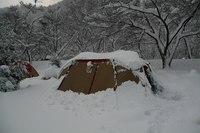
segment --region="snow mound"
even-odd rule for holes
[[[66,62],[67,63],[63,65],[62,69],[64,69],[71,65],[74,62],[72,61],[83,59],[109,59],[114,62],[129,69],[135,70],[146,64],[147,62],[140,58],[137,52],[131,51],[120,50],[116,51],[107,53],[101,53],[87,52],[83,52]]]
[[[196,76],[200,74],[196,71],[198,70],[193,69],[189,72],[189,76]]]
[[[45,70],[43,75],[42,78],[43,79],[50,79],[52,77],[57,78],[57,74],[58,74],[60,70],[57,66],[54,65],[50,67]]]
[[[40,77],[28,78],[20,82],[20,90],[6,93],[0,92],[0,133],[64,133],[68,132],[73,133],[142,133],[199,133],[200,129],[200,105],[200,88],[199,90],[200,83],[200,67],[195,67],[200,65],[200,60],[186,60],[175,67],[165,70],[160,70],[156,69],[159,78],[167,88],[164,92],[162,96],[156,96],[139,84],[129,81],[123,84],[115,91],[110,89],[89,95],[80,94],[70,91],[63,92],[57,90],[57,86],[62,79],[58,79],[52,78],[48,80],[41,80]],[[39,71],[44,70],[46,64],[42,62],[38,64]],[[154,67],[161,62],[157,61]]]

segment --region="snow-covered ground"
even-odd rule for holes
[[[47,80],[41,80],[41,77],[26,79],[20,83],[21,89],[17,91],[5,93],[0,92],[0,133],[200,133],[200,60],[175,60],[171,69],[161,70],[159,65],[161,61],[153,60],[151,62],[155,70],[166,89],[162,96],[154,96],[149,90],[145,90],[142,86],[129,81],[119,87],[115,93],[110,88],[109,90],[90,95],[78,94],[70,91],[64,92],[56,90],[56,88],[60,81],[54,78]],[[34,65],[40,74],[44,74],[47,67],[50,67],[47,62],[35,62]]]

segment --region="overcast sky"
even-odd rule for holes
[[[20,1],[22,1],[26,3],[34,3],[34,0],[0,0],[0,8],[3,7],[7,7],[13,5],[15,5],[19,4]],[[57,3],[58,1],[62,1],[60,0],[38,0],[38,4],[41,5],[46,6]]]

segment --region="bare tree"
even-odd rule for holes
[[[16,43],[17,44],[19,49],[22,50],[22,54],[23,54],[27,55],[29,63],[30,62],[32,61],[32,55],[31,51],[35,49],[37,42],[38,36],[39,36],[35,31],[35,23],[39,21],[42,16],[42,15],[37,16],[33,17],[33,13],[36,8],[36,2],[37,2],[36,0],[34,5],[30,4],[26,4],[22,2],[20,2],[20,6],[19,9],[21,9],[21,14],[19,18],[16,21],[13,31],[13,39]]]
[[[153,40],[154,40],[158,51],[162,60],[162,65],[164,69],[167,65],[171,67],[172,60],[179,44],[180,40],[184,38],[199,34],[200,30],[192,28],[192,21],[195,16],[198,11],[199,13],[200,5],[200,1],[190,1],[186,0],[168,1],[163,0],[135,1],[134,0],[129,2],[118,2],[110,3],[104,6],[103,5],[104,13],[100,12],[99,14],[92,15],[92,17],[97,19],[105,23],[114,23],[116,24],[123,23],[126,27],[139,29],[147,35]],[[117,15],[119,19],[115,19]]]

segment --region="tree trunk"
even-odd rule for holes
[[[184,38],[185,45],[188,53],[188,59],[191,59],[192,58],[191,49],[186,39]]]
[[[28,61],[31,63],[32,62],[31,57],[29,50],[27,50]]]
[[[161,56],[162,62],[162,68],[165,69],[166,67],[167,61],[166,63],[167,59],[166,61],[166,56]]]
[[[142,56],[141,49],[141,45],[139,41],[137,44],[138,48],[138,53],[141,58]]]

